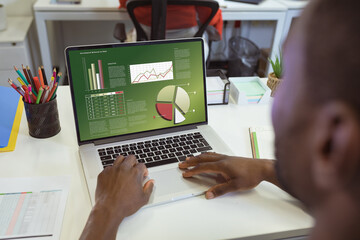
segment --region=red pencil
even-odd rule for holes
[[[50,93],[49,94],[47,99],[46,102],[48,102],[51,98],[55,91],[57,87],[57,83],[58,84],[56,81],[52,88]]]
[[[40,85],[38,77],[33,77],[34,82],[37,94],[39,91]]]
[[[13,83],[11,79],[8,79],[8,82],[11,86],[12,87],[22,96],[23,96],[23,93],[21,92],[21,88],[17,86]]]

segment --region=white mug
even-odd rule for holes
[[[6,29],[7,25],[6,13],[5,9],[5,5],[1,4],[0,5],[0,31],[2,31]]]

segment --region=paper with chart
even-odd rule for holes
[[[0,239],[59,239],[69,187],[70,177],[37,177],[35,178],[4,178],[0,179]]]

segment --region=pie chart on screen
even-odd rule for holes
[[[190,99],[188,93],[182,88],[174,85],[170,85],[165,87],[160,90],[157,96],[156,109],[159,115],[164,119],[168,121],[173,121],[175,125],[182,122],[186,119],[185,116],[189,109],[190,105]]]

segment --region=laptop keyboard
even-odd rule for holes
[[[131,155],[135,155],[138,161],[145,164],[148,168],[156,166],[184,161],[188,156],[192,156],[197,153],[202,153],[213,149],[212,148],[199,132],[186,134],[146,141],[141,141],[134,143],[117,146],[98,149],[98,153],[104,168],[112,166],[116,158],[120,155],[126,156]]]

